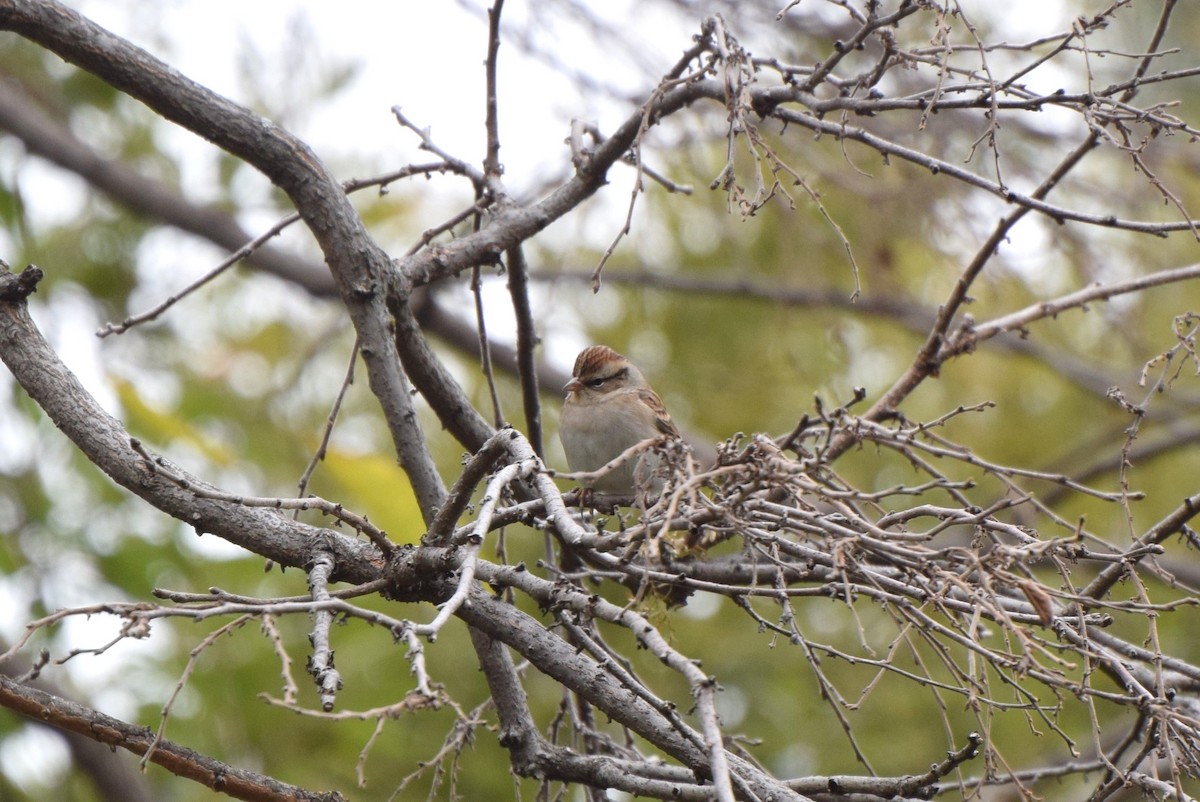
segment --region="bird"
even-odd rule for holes
[[[664,437],[680,440],[681,436],[659,396],[650,386],[636,365],[606,345],[593,345],[580,352],[574,364],[571,380],[564,385],[565,398],[560,418],[559,435],[571,472],[595,472],[627,449],[648,439]],[[644,490],[661,493],[662,479],[653,476],[659,460],[657,455],[646,452],[604,475],[593,480],[584,481],[585,488],[597,492],[621,495],[634,495]]]

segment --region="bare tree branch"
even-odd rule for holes
[[[61,5],[13,0],[0,5],[0,26],[18,33],[100,77],[176,123],[203,136],[256,167],[291,197],[322,249],[357,331],[372,390],[380,403],[402,465],[408,474],[428,521],[446,493],[416,419],[406,380],[395,357],[385,299],[382,292],[392,263],[367,232],[339,185],[307,146],[276,125],[190,81],[161,62]]]
[[[26,149],[78,175],[127,207],[151,219],[162,221],[207,240],[230,252],[236,252],[253,239],[226,210],[196,205],[161,183],[143,176],[118,161],[105,159],[42,111],[34,99],[23,92],[11,81],[0,81],[0,127],[19,138]],[[256,250],[246,258],[254,267],[298,285],[318,296],[334,295],[335,286],[327,268],[317,262],[267,246]]]
[[[456,773],[472,737],[494,730],[516,776],[536,779],[544,799],[578,783],[592,801],[611,788],[633,795],[686,800],[859,799],[977,794],[987,784],[1032,799],[1034,784],[1065,776],[1100,802],[1128,788],[1184,800],[1200,774],[1200,670],[1166,613],[1193,613],[1200,599],[1183,562],[1200,541],[1190,525],[1200,506],[1193,486],[1142,524],[1134,503],[1162,492],[1136,485],[1130,460],[1164,444],[1134,444],[1142,432],[1176,432],[1175,454],[1195,434],[1187,392],[1176,394],[1159,430],[1146,423],[1151,400],[1200,363],[1196,312],[1175,312],[1170,347],[1146,364],[1147,397],[1139,402],[1110,387],[1109,367],[1071,366],[1068,346],[1038,348],[1019,339],[1070,309],[1200,278],[1195,265],[1100,280],[1076,291],[1030,289],[1032,280],[982,324],[967,313],[1006,242],[1030,214],[1061,225],[1064,235],[1197,233],[1184,182],[1172,187],[1152,143],[1200,134],[1172,101],[1133,101],[1144,89],[1200,74],[1194,67],[1158,70],[1177,4],[1166,2],[1145,47],[1109,48],[1097,35],[1120,19],[1124,0],[1019,46],[997,41],[956,3],[793,2],[777,13],[781,32],[822,26],[801,41],[824,54],[794,66],[778,56],[751,58],[725,16],[712,15],[608,136],[589,123],[571,127],[571,175],[533,201],[510,193],[501,170],[499,62],[502,2],[491,6],[484,75],[486,149],[478,165],[453,155],[396,107],[396,119],[438,160],[389,173],[447,172],[468,180],[472,193],[393,262],[371,237],[345,195],[363,182],[340,184],[296,137],[196,84],[57,3],[0,0],[0,24],[74,63],[256,168],[286,192],[317,239],[356,332],[373,393],[415,494],[426,530],[389,536],[336,501],[231,494],[152,453],[91,398],[34,326],[25,307],[42,271],[0,272],[0,355],[20,386],[86,457],[117,484],[181,522],[308,574],[309,594],[258,599],[248,593],[155,591],[164,602],[108,602],[63,609],[32,620],[4,660],[68,622],[99,615],[117,617],[119,632],[49,651],[40,666],[98,657],[162,619],[220,620],[195,646],[160,715],[159,733],[126,746],[152,760],[175,761],[211,787],[219,765],[163,740],[170,712],[204,651],[257,620],[285,679],[281,707],[323,720],[373,719],[356,774],[394,717],[448,705],[453,723],[430,764],[433,787],[457,795]],[[632,232],[648,155],[661,134],[670,148],[681,142],[718,148],[715,186],[741,220],[807,203],[853,275],[854,292],[835,297],[808,281],[794,292],[736,277],[611,276],[637,286],[865,311],[896,322],[921,340],[904,368],[891,367],[878,397],[856,388],[837,406],[818,399],[783,436],[731,434],[705,462],[676,441],[645,441],[617,459],[653,450],[663,491],[630,499],[561,492],[543,459],[537,356],[539,316],[528,287],[531,239],[602,190],[618,162],[636,168],[625,216],[600,266]],[[788,159],[806,151],[802,135],[816,136],[849,174],[859,154],[902,160],[939,176],[934,182],[1003,215],[954,232],[961,256],[938,303],[856,292],[866,261],[815,180]],[[1113,476],[1039,467],[1044,451],[1013,465],[993,455],[993,440],[959,439],[996,413],[995,400],[958,397],[918,420],[916,394],[947,365],[990,341],[1060,368],[1114,410],[1089,466],[1118,453]],[[754,758],[717,703],[723,681],[747,693],[758,676],[700,664],[725,648],[724,638],[675,638],[673,607],[702,600],[763,633],[810,680],[817,715],[864,774],[781,778]],[[333,666],[334,621],[374,628],[387,647],[401,649],[414,677],[402,698],[334,712],[343,672]],[[0,92],[0,122],[28,140],[49,132],[41,152],[149,213],[156,198],[170,220],[190,208],[87,154],[86,147]],[[880,775],[877,750],[863,733],[891,688],[920,689],[942,749],[906,774]],[[1145,219],[1134,204],[1090,203],[1075,190],[1085,163],[1103,151],[1131,168],[1145,196],[1167,205],[1163,220]],[[424,657],[466,625],[491,699],[462,705]],[[481,354],[495,412],[488,420],[426,337],[440,331]],[[517,347],[499,349],[485,333],[484,269],[506,260]],[[309,667],[318,683],[320,711],[299,705],[288,644],[278,616],[312,616]],[[446,491],[412,397],[414,388],[468,455]],[[529,436],[504,425],[491,359],[518,374]],[[467,272],[474,278],[476,324],[437,305],[439,286]],[[1002,714],[1023,721],[1065,759],[1031,758],[995,724]],[[1078,58],[1077,91],[1035,92],[1034,75]],[[370,540],[296,522],[283,510],[319,509]],[[968,159],[960,164],[931,144],[943,112]],[[0,700],[28,714],[49,701],[8,680]],[[87,710],[53,713],[54,727],[106,729],[100,714]],[[272,779],[236,774],[244,798],[283,798]],[[1052,132],[1023,120],[1043,110],[1071,121]],[[1015,153],[1025,143],[1050,144],[1048,162]],[[210,220],[194,227],[216,240],[232,235]],[[564,0],[559,4],[586,22],[595,9]],[[818,619],[817,604],[836,610],[836,627]],[[259,241],[233,257],[262,255]],[[551,703],[533,696],[548,683]]]
[[[111,479],[160,510],[194,528],[198,534],[214,534],[285,566],[303,567],[311,557],[313,543],[323,543],[337,555],[337,577],[343,581],[362,582],[379,577],[369,566],[379,558],[376,548],[333,531],[293,521],[275,511],[243,506],[232,502],[201,498],[167,477],[156,473],[121,423],[105,412],[61,361],[30,319],[23,298],[33,289],[42,272],[32,266],[17,276],[0,268],[0,358],[24,388],[75,446]],[[189,486],[217,492],[216,488],[177,467],[167,466],[173,475],[183,477]]]
[[[148,754],[154,738],[146,728],[133,726],[76,703],[20,683],[0,674],[0,705],[37,721],[48,723],[65,731],[89,738],[113,748],[122,748],[139,755]],[[225,764],[169,741],[155,743],[150,761],[178,775],[234,798],[254,802],[288,802],[294,800],[309,802],[341,802],[345,798],[338,792],[313,792],[280,782],[272,778]]]

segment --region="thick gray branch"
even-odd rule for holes
[[[446,491],[427,448],[393,344],[383,290],[392,262],[368,233],[341,187],[314,153],[286,130],[195,83],[161,61],[56,2],[0,1],[0,28],[15,31],[142,102],[166,118],[202,136],[255,167],[287,193],[319,243],[358,333],[372,391],[380,402],[401,464],[409,477],[426,520],[431,519]]]
[[[0,358],[23,388],[82,453],[114,481],[164,512],[193,527],[201,534],[211,533],[286,566],[303,567],[311,558],[315,544],[321,544],[336,556],[336,579],[359,583],[379,578],[377,567],[383,562],[374,546],[332,531],[294,521],[274,510],[247,507],[226,501],[201,498],[156,471],[132,445],[132,438],[119,421],[104,411],[57,356],[30,319],[25,302],[12,297],[19,287],[30,284],[28,277],[41,271],[30,267],[18,277],[0,268]],[[216,489],[173,466],[172,472],[186,477],[191,486]]]

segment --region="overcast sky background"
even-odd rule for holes
[[[398,104],[417,124],[429,126],[434,140],[453,155],[478,164],[484,154],[484,71],[487,31],[482,5],[465,2],[331,2],[323,0],[169,0],[151,4],[138,0],[78,0],[69,4],[111,31],[147,49],[199,83],[234,100],[251,104],[242,75],[251,53],[257,53],[266,85],[278,82],[295,106],[284,124],[334,165],[341,179],[362,176],[429,158],[418,149],[416,136],[397,125],[390,108]],[[570,61],[570,67],[598,78],[617,94],[628,94],[633,102],[619,102],[603,91],[584,92],[565,68],[527,54],[510,41],[500,51],[501,154],[511,191],[532,194],[571,170],[565,141],[572,118],[588,119],[609,132],[633,110],[650,86],[645,76],[661,74],[691,42],[701,19],[681,19],[632,0],[593,2],[595,13],[620,30],[629,47],[620,53],[607,50],[555,4],[509,0],[504,15],[518,29],[535,31],[532,46]],[[110,410],[117,406],[107,379],[98,368],[102,343],[90,335],[99,324],[85,300],[66,297],[40,323],[73,370]],[[195,240],[167,231],[153,236],[143,261],[161,266],[164,285],[148,282],[146,293],[158,300],[214,266],[221,255],[195,246]],[[23,179],[30,215],[48,221],[72,219],[88,190],[80,180],[50,165],[30,163]],[[216,198],[213,146],[173,126],[164,126],[164,146],[183,157],[184,190],[193,202]],[[25,740],[5,742],[0,761],[8,773],[53,771],[68,760],[60,739],[33,729]],[[1100,4],[1047,0],[1010,0],[1006,5],[1014,39],[1045,26],[1045,17]],[[337,64],[360,67],[352,84],[335,99],[304,106],[304,90]],[[611,205],[607,229],[597,233],[602,248],[621,225],[628,200],[627,183],[604,193],[599,203]],[[127,667],[125,660],[91,660],[84,667],[96,688]],[[583,342],[569,334],[545,341],[550,358],[565,364]],[[122,716],[137,700],[119,697],[119,688],[96,702],[108,712]],[[246,224],[261,231],[277,220],[274,210],[256,217],[251,209]],[[17,440],[0,419],[0,441],[11,447]],[[19,149],[0,141],[0,166]],[[3,623],[9,638],[23,624],[19,616]],[[462,192],[462,183],[447,179],[434,185]],[[613,171],[613,182],[632,182],[630,173]],[[432,212],[422,223],[434,225],[442,218]],[[490,330],[501,337],[512,328],[501,325]],[[0,583],[0,608],[20,609],[6,603]],[[169,689],[141,689],[164,698]],[[135,657],[139,644],[128,644],[128,656]],[[764,44],[742,40],[754,52]],[[541,294],[534,301],[545,308],[547,299]],[[9,245],[0,236],[0,257]],[[161,649],[161,640],[143,648]],[[80,589],[95,590],[82,580]]]

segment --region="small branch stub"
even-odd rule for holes
[[[0,260],[0,302],[21,302],[36,291],[37,286],[44,277],[44,272],[35,265],[29,264],[20,274],[14,274],[6,263]]]

